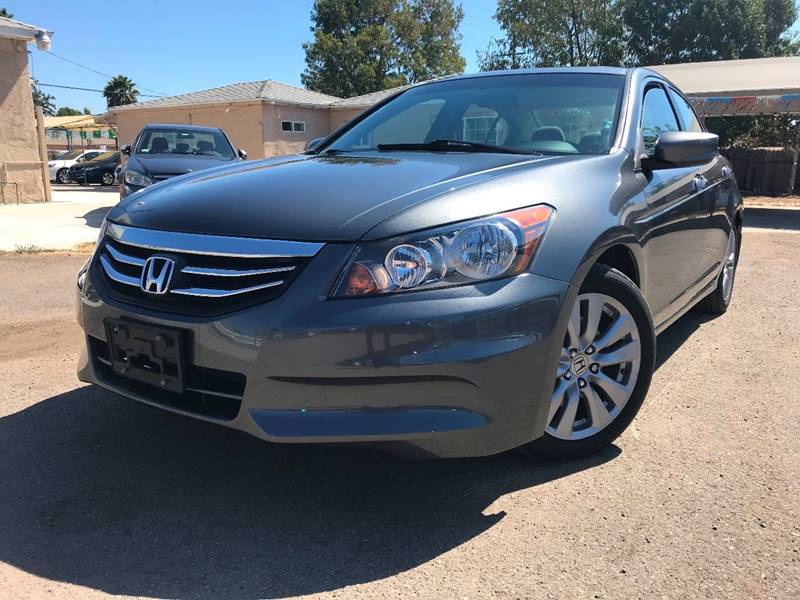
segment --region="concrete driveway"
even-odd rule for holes
[[[244,598],[316,595],[334,598],[800,598],[800,389],[796,377],[800,356],[800,213],[749,212],[745,235],[732,309],[719,319],[691,312],[658,338],[658,366],[646,404],[630,429],[604,454],[573,462],[533,462],[513,452],[483,459],[407,463],[368,450],[270,445],[240,433],[175,416],[76,382],[75,363],[81,336],[73,317],[74,276],[86,256],[3,256],[0,262],[0,376],[0,596],[12,598],[104,598],[112,595],[163,598]]]
[[[65,185],[53,185],[53,203],[21,204],[0,204],[0,251],[13,251],[24,248],[29,249],[70,250],[78,245],[96,241],[99,229],[107,211],[119,201],[119,193],[116,187]]]

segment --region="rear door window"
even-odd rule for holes
[[[681,122],[682,131],[701,132],[704,130],[692,107],[685,98],[674,90],[670,88],[669,93]]]

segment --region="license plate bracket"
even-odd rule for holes
[[[105,324],[111,362],[115,375],[123,377],[178,394],[182,394],[184,390],[183,332],[126,320],[106,319]]]

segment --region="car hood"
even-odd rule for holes
[[[234,160],[211,156],[185,155],[160,155],[154,156],[134,155],[129,158],[126,168],[138,171],[150,176],[173,176],[201,170],[221,165],[230,165]]]
[[[129,196],[108,214],[109,220],[125,225],[153,229],[209,234],[307,241],[356,241],[381,222],[422,202],[473,184],[506,175],[537,163],[573,160],[577,157],[534,157],[505,154],[399,152],[390,154],[340,155],[336,156],[297,155],[255,162],[243,162],[165,181]],[[491,212],[484,201],[483,215]]]

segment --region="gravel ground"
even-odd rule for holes
[[[643,411],[614,447],[594,458],[559,463],[533,462],[513,452],[483,459],[408,463],[366,450],[268,445],[239,433],[171,415],[77,383],[74,371],[80,334],[73,320],[73,278],[85,255],[0,256],[0,588],[0,596],[12,598],[93,598],[109,596],[238,598],[316,595],[349,598],[797,598],[800,594],[800,389],[796,378],[800,356],[800,233],[799,211],[749,211],[743,252],[733,304],[727,315],[712,320],[692,312],[659,337],[659,366]]]
[[[762,196],[751,194],[745,194],[745,207],[764,207],[787,208],[800,208],[800,195],[772,196]]]

